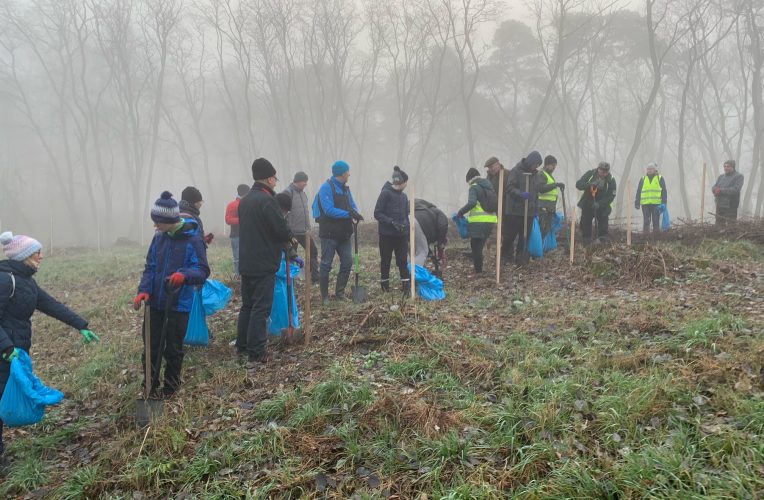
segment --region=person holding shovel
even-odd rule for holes
[[[473,167],[467,171],[466,180],[469,185],[468,201],[457,213],[458,218],[466,215],[468,223],[468,230],[475,274],[483,273],[483,250],[486,242],[491,235],[493,228],[498,222],[497,214],[487,212],[482,206],[488,198],[494,191],[490,181],[481,177],[479,171]]]
[[[150,384],[149,396],[153,398],[171,398],[181,386],[181,373],[184,356],[183,343],[193,302],[195,287],[203,285],[211,272],[207,262],[206,246],[195,219],[181,219],[178,205],[170,192],[165,190],[152,206],[151,215],[156,231],[148,250],[144,270],[133,305],[137,311],[142,305],[149,308],[149,325],[143,325],[143,334],[145,343],[147,327],[150,335],[151,360],[146,360],[145,353],[141,360],[146,374],[145,363],[151,362],[152,381],[143,383]],[[160,392],[158,385],[162,358],[165,362],[164,383]]]
[[[557,166],[557,160],[553,155],[549,155],[544,158],[544,163],[543,168],[540,172],[540,179],[538,205],[539,221],[542,237],[547,235],[550,231],[552,226],[552,222],[557,212],[557,203],[561,193],[565,187],[564,183],[557,182],[553,176]]]
[[[504,216],[508,219],[507,227],[508,231],[503,240],[502,245],[506,245],[503,252],[507,259],[505,263],[515,263],[522,266],[527,263],[530,257],[527,251],[526,242],[532,226],[533,217],[537,214],[539,189],[538,170],[542,163],[541,154],[537,151],[533,151],[526,157],[519,161],[513,169],[509,171],[508,177]],[[512,248],[516,239],[516,248]]]
[[[407,174],[395,165],[392,180],[385,183],[377,200],[374,212],[374,216],[378,223],[381,278],[380,282],[383,291],[390,292],[389,276],[392,256],[395,252],[396,263],[400,274],[402,291],[407,291],[410,279],[410,273],[407,260],[408,252],[410,223],[409,222],[409,201],[407,196],[404,192],[408,179]]]
[[[237,352],[240,356],[247,356],[246,368],[250,371],[256,370],[259,364],[266,363],[269,358],[267,352],[267,320],[272,310],[276,274],[280,266],[283,249],[295,242],[289,229],[284,213],[278,203],[274,189],[278,181],[275,168],[266,158],[257,158],[252,165],[252,174],[255,181],[251,191],[240,201],[239,211],[240,229],[240,271],[242,282],[242,304],[238,318],[236,346]]]
[[[19,355],[19,350],[29,351],[32,341],[32,331],[31,316],[37,310],[78,330],[83,337],[83,342],[100,341],[99,337],[88,329],[88,322],[44,291],[34,280],[34,275],[39,269],[43,259],[42,244],[31,237],[4,232],[0,236],[0,241],[7,259],[0,262],[0,398],[3,393],[10,374],[11,361]],[[0,457],[4,454],[3,423],[0,419]]]
[[[353,252],[351,238],[356,224],[364,220],[357,207],[347,183],[350,176],[350,167],[345,161],[339,160],[332,165],[332,177],[322,184],[314,200],[312,207],[313,216],[319,224],[319,237],[321,241],[321,252],[319,282],[323,306],[329,304],[329,277],[333,262],[335,253],[339,255],[340,267],[336,282],[335,295],[336,300],[344,300],[346,287],[348,282],[353,264]]]
[[[608,238],[608,218],[611,212],[611,207],[616,195],[616,181],[610,172],[610,164],[604,161],[599,163],[597,168],[586,172],[576,183],[576,188],[582,192],[578,205],[581,209],[581,219],[580,223],[583,241],[585,245],[592,242],[592,223],[595,222],[596,228],[595,241],[604,238]]]

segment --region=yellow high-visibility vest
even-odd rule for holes
[[[545,193],[540,193],[538,197],[539,201],[557,202],[558,196],[558,187]],[[555,180],[551,174],[544,170],[541,171],[545,176],[546,180],[546,184],[554,184]]]
[[[656,174],[651,181],[647,175],[644,177],[642,187],[640,201],[640,205],[659,205],[662,201],[663,190],[660,184],[661,176]]]
[[[472,210],[467,214],[466,218],[469,223],[492,223],[496,224],[498,222],[498,218],[497,214],[485,212],[478,200]]]

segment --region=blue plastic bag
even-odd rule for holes
[[[668,231],[670,228],[670,219],[669,212],[665,204],[659,204],[658,209],[659,213],[662,213],[661,228],[662,231]]]
[[[455,222],[460,238],[465,239],[469,238],[468,227],[468,221],[463,217],[459,217],[455,214],[453,214],[451,219]]]
[[[209,342],[209,331],[206,322],[206,316],[203,301],[202,291],[197,288],[194,292],[194,297],[188,323],[186,334],[184,340],[185,344],[193,346],[208,346]]]
[[[422,299],[430,301],[437,301],[445,299],[446,295],[443,282],[442,280],[436,277],[423,266],[415,265],[415,277],[417,293]]]
[[[36,424],[43,419],[46,406],[60,403],[65,396],[62,392],[44,385],[41,380],[34,375],[31,359],[26,351],[19,349],[18,357],[11,362],[10,375],[0,402],[0,417],[6,426],[13,427]]]
[[[214,315],[217,311],[224,309],[228,303],[233,293],[232,289],[218,281],[208,279],[205,283],[202,289],[202,298],[205,314],[208,316]]]
[[[531,256],[535,258],[539,258],[543,257],[543,244],[542,239],[541,232],[537,216],[534,216],[532,226],[529,237],[528,244],[528,250]]]
[[[286,261],[282,254],[282,260],[278,271],[276,275],[274,290],[274,297],[270,316],[268,324],[269,333],[276,336],[280,336],[282,329],[288,328],[289,324],[287,300],[286,267]],[[290,274],[292,282],[292,320],[294,329],[299,327],[299,313],[294,292],[294,281],[300,273],[300,269],[298,265],[290,262]]]
[[[562,227],[564,218],[562,214],[556,212],[552,219],[551,228],[549,232],[543,237],[543,252],[546,253],[554,250],[558,248],[557,239],[557,235]]]

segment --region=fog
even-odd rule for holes
[[[187,184],[198,187],[206,199],[201,214],[207,230],[222,235],[225,204],[235,198],[238,183],[251,183],[250,164],[261,155],[273,161],[283,190],[299,169],[310,175],[309,196],[330,174],[330,165],[339,158],[351,164],[351,187],[368,221],[380,188],[397,164],[408,173],[417,193],[451,214],[467,200],[466,170],[496,155],[508,169],[533,149],[558,157],[557,179],[568,184],[568,204],[575,202],[574,180],[601,161],[609,161],[619,185],[615,217],[622,217],[633,200],[626,198],[627,180],[634,190],[647,162],[656,161],[667,182],[672,217],[699,219],[702,166],[708,164],[707,192],[725,160],[734,158],[745,177],[741,213],[761,216],[763,209],[764,102],[762,95],[764,8],[759,0],[653,0],[637,1],[531,0],[522,4],[489,0],[248,0],[0,0],[0,218],[2,226],[58,245],[109,246],[120,238],[143,242],[151,235],[150,206],[165,188],[177,196]],[[714,211],[710,191],[705,209]]]

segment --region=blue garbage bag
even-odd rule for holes
[[[540,227],[537,216],[534,216],[532,226],[529,237],[528,244],[528,250],[531,256],[535,258],[539,258],[543,257],[543,245]]]
[[[543,252],[546,253],[556,249],[558,247],[557,240],[557,235],[561,229],[563,224],[564,219],[563,215],[557,212],[552,219],[550,232],[543,236]]]
[[[205,313],[208,317],[216,313],[216,312],[225,308],[229,301],[233,292],[231,288],[218,281],[208,279],[205,283],[202,289],[202,300]]]
[[[276,275],[274,290],[274,297],[270,316],[268,324],[268,330],[271,335],[280,336],[282,329],[286,329],[289,325],[286,274],[286,260],[282,253],[282,260],[278,271]],[[297,303],[294,292],[294,281],[300,273],[300,269],[298,265],[290,262],[290,274],[293,285],[291,293],[292,297],[292,320],[294,329],[299,327],[299,313]]]
[[[186,334],[184,340],[185,344],[193,346],[208,346],[209,342],[209,331],[206,322],[206,316],[203,301],[203,295],[200,289],[194,290],[194,297],[188,323]]]
[[[46,406],[60,403],[65,396],[62,392],[44,385],[40,379],[34,375],[31,358],[26,351],[19,349],[18,357],[11,362],[10,375],[0,402],[0,417],[6,426],[13,427],[37,424],[43,419]]]
[[[670,219],[669,212],[665,204],[660,204],[658,207],[658,211],[662,214],[661,225],[661,231],[668,231],[670,228]]]
[[[469,237],[468,228],[468,221],[463,217],[458,217],[457,214],[453,214],[452,219],[455,223],[459,234],[462,239],[466,239]]]
[[[416,265],[415,268],[415,277],[417,293],[422,299],[430,301],[437,301],[445,299],[446,295],[444,287],[443,281],[435,276],[422,266]]]

